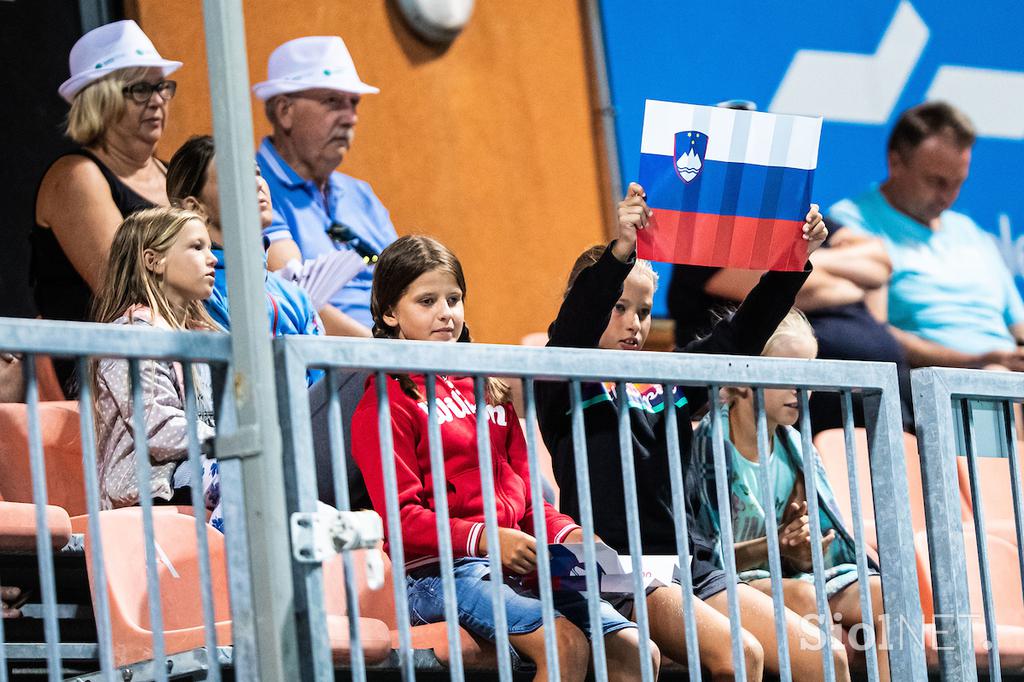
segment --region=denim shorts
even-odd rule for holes
[[[454,573],[459,624],[471,633],[490,641],[495,641],[495,627],[492,606],[492,585],[489,572],[489,559],[479,557],[465,557],[454,561]],[[407,578],[410,617],[413,625],[441,622],[445,619],[442,580],[438,564],[411,571]],[[543,626],[541,602],[539,596],[507,579],[502,589],[509,635],[528,634]],[[564,616],[590,639],[590,629],[587,603],[584,595],[570,591],[554,591],[553,596],[555,616]],[[605,636],[622,629],[636,626],[603,600],[600,609],[602,631]]]

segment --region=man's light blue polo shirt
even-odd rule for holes
[[[940,228],[934,231],[892,207],[877,186],[857,198],[842,200],[828,210],[837,223],[882,238],[892,262],[893,272],[889,287],[889,322],[898,328],[964,353],[978,353],[1012,349],[1016,342],[1008,327],[1024,320],[1024,303],[992,237],[966,215],[947,210],[940,217]]]
[[[273,205],[273,222],[263,233],[271,242],[289,237],[295,241],[305,259],[311,259],[329,251],[341,248],[326,233],[333,223],[339,223],[350,228],[355,235],[378,252],[398,238],[387,211],[373,192],[369,184],[336,171],[329,178],[326,199],[314,182],[303,179],[281,158],[269,138],[264,138],[257,153],[257,160],[262,174],[269,186]],[[330,300],[333,305],[367,327],[371,327],[370,298],[373,270],[369,267],[354,278]]]

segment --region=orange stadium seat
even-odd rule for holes
[[[820,455],[834,491],[837,504],[847,523],[852,523],[851,501],[845,451],[845,438],[843,429],[831,429],[820,432],[814,439],[814,444]],[[855,432],[856,461],[862,514],[867,542],[872,552],[877,552],[877,540],[875,531],[873,499],[872,495],[866,430],[858,427]],[[925,527],[924,499],[919,456],[915,437],[904,433],[904,451],[907,473],[912,528],[916,531],[923,531]]]
[[[39,416],[46,470],[48,503],[62,507],[71,515],[84,514],[86,510],[78,403],[74,401],[39,402]],[[0,494],[5,500],[17,502],[33,502],[28,437],[29,430],[27,405],[19,403],[0,403]]]
[[[985,457],[976,457],[976,463],[980,488],[982,495],[982,504],[986,533],[1003,539],[1017,547],[1018,541],[1016,534],[1015,515],[1010,479],[1010,467],[1008,458]],[[973,519],[973,512],[969,470],[966,457],[957,457],[960,490],[967,510]],[[1024,444],[1018,444],[1018,454],[1024,457]],[[1024,479],[1023,469],[1021,478]]]
[[[386,553],[379,550],[359,550],[352,553],[356,567],[360,616],[382,620],[391,631],[391,646],[397,650],[399,646],[399,637],[394,598],[391,562]],[[439,662],[447,666],[450,659],[450,653],[445,622],[411,627],[412,648],[418,650],[432,650]],[[497,656],[494,646],[490,643],[475,637],[460,627],[463,664],[467,670],[495,670],[497,666]],[[385,570],[385,583],[379,590],[370,590],[366,580],[364,551],[381,552]],[[329,562],[325,562],[325,584],[343,585],[343,570],[340,556]],[[340,586],[333,595],[325,594],[325,603],[331,611],[345,608],[344,590]]]
[[[152,638],[146,582],[145,555],[141,508],[132,507],[101,512],[100,516],[115,662],[118,667],[152,659]],[[194,518],[169,511],[153,514],[155,540],[167,559],[157,558],[166,654],[170,655],[202,647],[205,643],[200,586],[200,578]],[[208,526],[207,530],[218,646],[229,645],[232,641],[225,548],[222,534]],[[363,648],[367,662],[374,663],[384,660],[390,654],[390,633],[384,623],[365,617],[360,623]],[[335,662],[348,662],[350,655],[347,618],[341,615],[329,615],[327,628]],[[86,559],[91,581],[95,575],[90,548],[90,537],[86,534]]]
[[[0,496],[0,552],[35,552],[37,531],[34,504],[4,501]],[[62,548],[69,542],[72,532],[71,520],[64,509],[52,505],[46,507],[46,521],[52,546],[56,549]]]
[[[986,541],[992,587],[999,592],[993,598],[996,616],[1000,663],[1003,673],[1024,673],[1024,596],[1018,564],[1016,547],[998,537],[988,535]],[[985,644],[987,638],[984,617],[977,543],[973,529],[964,526],[964,544],[971,611],[973,618],[973,636],[978,670],[986,670],[988,654]],[[935,621],[932,590],[930,580],[920,580],[925,625],[924,632],[926,656],[929,667],[933,669],[938,665],[938,655],[936,629],[950,627],[941,622],[937,625]],[[930,574],[925,531],[915,534],[915,544],[919,559],[919,567],[924,570],[926,576]]]

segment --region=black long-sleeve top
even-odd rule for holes
[[[661,387],[630,385],[630,414],[643,554],[673,555],[676,551],[664,416],[664,409],[674,406],[677,416],[679,447],[686,475],[687,510],[690,521],[694,504],[699,503],[698,488],[689,482],[689,463],[692,435],[691,416],[708,402],[707,388],[681,386],[671,400],[663,400]],[[612,387],[599,384],[583,384],[582,389],[595,530],[605,542],[621,553],[629,552],[617,420],[618,399]],[[809,261],[802,272],[767,272],[733,316],[718,323],[707,337],[688,344],[681,352],[715,354],[760,355],[768,339],[791,308],[796,295],[812,269]],[[566,296],[549,331],[549,346],[596,348],[635,261],[635,257],[625,264],[616,259],[609,246],[598,262],[582,271]],[[562,382],[537,382],[538,416],[545,444],[552,456],[554,473],[560,489],[561,511],[579,520],[568,383]],[[691,522],[691,551],[695,563],[709,554],[711,544],[693,535]]]

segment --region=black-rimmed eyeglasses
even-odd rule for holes
[[[175,95],[177,83],[173,80],[163,80],[156,83],[151,83],[143,81],[138,82],[125,86],[122,90],[123,95],[132,99],[135,103],[144,104],[148,102],[152,96],[154,92],[158,92],[164,100],[170,100]]]

